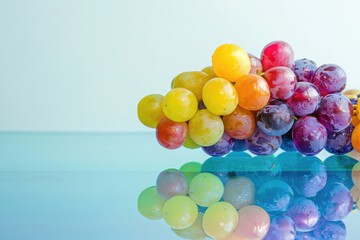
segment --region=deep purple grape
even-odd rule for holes
[[[299,230],[296,234],[295,240],[320,240],[316,238],[315,237],[313,231],[307,232],[299,232]]]
[[[358,161],[348,156],[342,155],[333,155],[325,159],[324,163],[327,169],[328,180],[328,184],[332,182],[338,182],[342,183],[349,189],[351,189],[354,185],[352,178],[352,171],[353,167]]]
[[[289,208],[285,214],[291,218],[294,222],[297,231],[303,232],[307,232],[313,230],[316,226],[321,216],[321,215],[317,206],[312,200],[303,197],[299,197],[294,199],[292,204]]]
[[[342,130],[338,132],[336,132],[328,131],[328,135],[327,142],[325,146],[325,148],[329,153],[336,154],[344,154],[348,153],[353,150],[353,148],[351,140],[352,133],[355,127],[351,124],[349,124],[349,126]]]
[[[291,128],[288,132],[281,136],[282,138],[282,143],[280,147],[283,150],[287,152],[295,152],[297,150],[293,142],[292,135],[292,130]]]
[[[222,156],[227,154],[232,150],[234,143],[234,139],[225,133],[224,132],[221,138],[218,142],[213,145],[205,147],[204,145],[202,148],[204,151],[206,153],[211,156],[217,157]]]
[[[280,136],[284,134],[290,130],[294,122],[294,114],[292,110],[285,102],[278,100],[271,100],[265,107],[258,111],[257,116],[257,126],[265,133],[271,136]]]
[[[317,239],[322,239],[327,240],[325,239],[334,240],[346,240],[346,237],[347,233],[345,224],[341,221],[334,221],[336,222],[328,221],[323,218],[321,218],[317,226],[313,231],[314,235]]]
[[[272,155],[269,155],[265,156],[257,156],[251,159],[250,160],[246,166],[246,176],[248,176],[254,183],[257,187],[257,188],[263,184],[271,180],[278,179],[280,179],[282,170],[279,162],[277,158]]]
[[[300,195],[307,197],[314,197],[320,190],[324,188],[327,182],[327,173],[325,164],[318,158],[314,156],[304,156],[295,164],[294,169],[296,172],[293,173],[293,187],[296,192]]]
[[[306,82],[298,82],[296,85],[294,94],[287,100],[287,104],[291,107],[293,111],[296,116],[304,116],[312,114],[317,110],[320,104],[321,100],[320,92],[319,90],[314,84]]]
[[[268,230],[267,234],[264,239],[265,240],[294,240],[295,238],[296,232],[295,225],[293,221],[290,217],[286,216],[275,216],[271,221],[269,230]]]
[[[317,194],[316,199],[323,217],[330,221],[338,221],[343,219],[349,214],[353,207],[353,199],[349,189],[345,187],[342,183],[338,183],[334,182],[329,184]]]
[[[188,192],[188,185],[187,180],[185,176],[180,170],[174,169],[168,169],[163,171],[158,175],[156,183],[156,188],[161,197],[165,198],[163,199],[168,199],[176,195],[186,195]]]
[[[319,88],[321,95],[322,96],[326,96],[327,94],[340,92],[344,90],[345,88],[347,79],[344,71],[340,66],[333,64],[325,64],[321,66],[315,71],[315,72],[313,77],[311,81],[314,84]]]
[[[317,66],[315,62],[311,60],[304,58],[303,59],[295,60],[291,68],[295,74],[298,82],[310,82],[317,68]]]
[[[292,132],[293,141],[296,148],[301,154],[308,155],[314,155],[318,153],[325,147],[327,139],[327,130],[315,117],[311,116],[305,116],[298,119],[294,124]]]
[[[234,144],[232,150],[232,151],[237,152],[241,152],[246,150],[247,149],[245,140],[235,139],[234,140]]]
[[[317,111],[317,118],[329,131],[336,132],[340,131],[344,129],[350,125],[353,114],[353,106],[350,101],[345,95],[338,93],[333,93],[326,96],[322,98],[320,105]]]
[[[254,132],[250,137],[246,139],[246,145],[249,151],[257,155],[269,155],[274,153],[280,148],[281,142],[281,137],[279,136],[271,136],[263,132],[258,128],[257,129],[256,127]]]

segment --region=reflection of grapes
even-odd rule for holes
[[[295,239],[296,232],[294,223],[292,219],[287,216],[283,215],[279,215],[281,216],[276,216],[272,219],[270,224],[270,228],[264,240],[273,240],[286,239],[288,240]]]
[[[206,239],[207,236],[206,235],[203,229],[202,225],[203,217],[203,213],[199,212],[197,216],[196,220],[190,227],[183,229],[172,229],[175,234],[180,237],[186,239]]]
[[[226,183],[224,191],[224,201],[231,203],[236,209],[239,209],[243,207],[251,204],[254,202],[255,194],[255,187],[253,183],[249,178],[243,177],[239,177],[235,178],[232,178]]]
[[[145,218],[156,220],[162,218],[161,211],[165,201],[159,194],[157,191],[155,186],[151,186],[142,191],[138,198],[138,204],[137,202],[138,210]]]
[[[322,218],[321,219],[318,225],[314,230],[314,236],[318,239],[327,239],[342,240],[346,240],[346,229],[345,224],[341,221],[327,221],[326,219]]]
[[[290,217],[294,222],[297,231],[303,232],[307,232],[313,230],[318,222],[320,218],[321,215],[316,204],[311,200],[303,197],[298,197],[297,199],[296,197],[286,213],[286,215]]]
[[[188,191],[188,187],[187,180],[184,174],[180,171],[176,169],[167,169],[160,173],[157,178],[156,184],[156,188],[160,195],[165,199],[167,199],[173,196],[178,195],[186,195]]]

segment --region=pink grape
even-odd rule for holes
[[[291,67],[292,64],[294,60],[294,53],[292,48],[288,43],[281,41],[273,41],[265,46],[261,54],[261,60],[263,68],[263,71],[267,71],[269,69],[273,67],[280,66]]]
[[[297,82],[296,77],[296,76],[293,71],[289,68],[288,67],[278,66],[279,67],[274,67],[269,69],[265,72],[264,77],[266,80],[269,86],[271,94],[272,97],[278,99],[285,100],[291,97],[293,94],[295,90],[295,86]]]

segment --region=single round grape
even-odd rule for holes
[[[207,74],[210,78],[210,79],[213,78],[218,77],[215,73],[213,68],[212,66],[208,66],[204,68],[201,70],[201,71]]]
[[[201,146],[209,146],[213,145],[218,142],[221,138],[224,132],[224,126],[221,117],[218,116],[210,112],[206,109],[198,111],[192,119],[188,122],[189,131],[190,135],[194,142]]]
[[[203,227],[206,234],[211,237],[217,239],[224,238],[230,235],[234,230],[237,224],[238,220],[238,214],[236,210],[230,203],[224,202],[218,202],[213,204],[205,211],[203,219]]]
[[[263,132],[271,136],[280,136],[284,134],[290,130],[293,125],[294,121],[294,114],[292,110],[286,103],[279,100],[271,100],[265,107],[258,111],[257,116],[257,125],[261,130]]]
[[[246,161],[247,164],[246,167],[247,176],[252,180],[257,187],[262,185],[267,182],[274,179],[278,179],[281,177],[281,173],[282,171],[281,166],[277,158],[271,155],[267,155],[269,156],[257,156],[253,158]]]
[[[190,149],[195,149],[201,147],[198,144],[193,141],[191,137],[189,131],[188,134],[187,134],[185,142],[183,144],[184,147]]]
[[[211,157],[204,161],[201,167],[201,172],[204,172],[211,173],[220,178],[222,182],[226,182],[228,179],[228,175],[230,171],[230,168],[229,163],[227,158],[221,157]]]
[[[295,172],[293,174],[293,187],[296,192],[301,195],[307,197],[314,197],[320,190],[324,188],[327,182],[327,174],[326,167],[322,161],[318,158],[314,156],[305,156],[299,159],[294,167]]]
[[[266,45],[262,51],[261,56],[261,60],[263,68],[263,71],[266,71],[271,68],[278,66],[291,67],[292,64],[294,60],[294,53],[292,48],[288,43],[281,41],[273,41]]]
[[[292,152],[296,151],[296,148],[293,142],[292,135],[292,127],[289,131],[281,136],[282,138],[282,142],[280,148],[285,151],[288,152]]]
[[[161,215],[162,208],[165,202],[165,201],[160,195],[157,191],[155,186],[152,186],[147,188],[141,192],[138,198],[137,207],[139,212],[146,218],[153,220],[157,220],[162,218],[162,213]]]
[[[241,76],[248,74],[251,68],[250,59],[246,51],[240,47],[234,44],[223,44],[216,49],[212,56],[212,65],[215,72],[217,76],[224,78],[232,82],[236,82]]]
[[[353,200],[352,196],[350,192],[342,183],[338,183],[334,182],[329,184],[321,191],[317,194],[316,199],[323,217],[330,221],[338,221],[343,219],[349,214],[353,207]]]
[[[194,239],[198,240],[203,239],[207,239],[207,236],[203,229],[202,225],[203,219],[203,213],[199,212],[197,215],[196,221],[189,227],[184,229],[172,229],[172,230],[175,234],[181,238],[186,239]]]
[[[313,76],[317,68],[317,66],[315,62],[311,60],[304,58],[302,59],[296,60],[291,67],[297,78],[298,82],[311,82]]]
[[[333,182],[338,182],[342,183],[349,189],[351,189],[354,185],[351,174],[352,174],[352,170],[354,166],[358,161],[348,156],[342,155],[333,155],[325,159],[324,163],[327,169],[328,181],[327,180],[328,183]]]
[[[258,74],[259,76],[262,72],[262,64],[259,58],[258,58],[251,54],[248,54],[250,59],[251,68],[249,73],[254,74]]]
[[[293,142],[296,148],[301,154],[308,155],[315,155],[321,151],[325,147],[327,139],[327,130],[315,117],[311,116],[302,116],[294,123],[292,132]]]
[[[198,109],[198,102],[194,93],[184,88],[175,88],[169,91],[165,96],[162,102],[162,109],[166,117],[174,121],[179,122],[184,122],[190,120],[194,116]]]
[[[291,204],[294,197],[294,193],[291,187],[285,182],[281,180],[272,180],[265,183],[258,189],[256,193],[256,197],[258,205],[266,210],[269,214],[273,214],[279,212],[285,212]]]
[[[297,84],[296,76],[293,71],[289,68],[288,67],[278,66],[279,67],[274,67],[269,69],[265,72],[263,77],[265,78],[269,86],[270,91],[273,98],[278,99],[285,100],[291,97],[293,94],[295,90],[296,82]]]
[[[203,151],[209,155],[212,156],[222,156],[228,154],[231,150],[233,148],[234,142],[233,138],[232,138],[228,135],[225,132],[218,142],[211,146],[206,146],[202,147]]]
[[[352,169],[352,179],[355,186],[360,189],[360,162],[359,162],[357,163],[356,163]]]
[[[360,125],[357,125],[353,131],[352,133],[351,140],[353,148],[358,152],[360,152]]]
[[[348,98],[344,95],[339,93],[332,93],[334,94],[329,94],[322,98],[320,105],[317,111],[317,117],[320,122],[330,131],[334,132],[338,132],[344,129],[350,125],[353,114],[353,107],[351,103]]]
[[[202,164],[198,162],[187,162],[180,167],[180,171],[184,174],[187,180],[188,184],[190,184],[190,183],[195,176],[200,173]]]
[[[198,209],[195,203],[190,197],[179,195],[172,197],[165,202],[162,209],[162,215],[165,221],[171,228],[176,229],[185,229],[193,225],[197,218],[198,213]]]
[[[297,231],[296,235],[295,240],[317,240],[319,239],[315,238],[313,231],[307,232],[301,232]]]
[[[234,140],[234,144],[232,150],[234,152],[242,152],[246,150],[247,150],[246,143],[246,141],[245,140],[235,139]]]
[[[237,178],[233,178],[229,179],[225,186],[224,191],[224,201],[231,203],[236,209],[239,209],[245,206],[253,204],[255,195],[255,187],[253,183],[249,178],[243,177],[235,177]]]
[[[303,232],[307,232],[313,230],[316,226],[319,220],[321,215],[317,206],[312,200],[303,197],[299,197],[294,199],[292,204],[287,211],[286,214],[288,216],[292,219],[295,225],[297,231]]]
[[[232,83],[227,80],[223,78],[213,78],[206,83],[203,88],[202,93],[203,101],[207,109],[211,112],[217,115],[225,115],[229,114],[234,111],[238,103],[238,97],[237,92]]]
[[[315,72],[313,77],[311,81],[314,84],[319,88],[321,95],[321,96],[325,96],[328,94],[333,93],[337,93],[343,91],[346,85],[347,78],[346,77],[345,71],[339,66],[335,64],[324,64],[319,67]]]
[[[164,199],[168,199],[176,195],[186,195],[188,192],[188,187],[187,180],[184,174],[180,171],[176,169],[168,169],[163,171],[158,175],[156,183],[156,188],[159,193]]]
[[[338,240],[346,240],[346,237],[347,233],[345,224],[341,221],[337,221],[335,222],[331,221],[327,221],[327,220],[323,218],[322,217],[317,226],[313,231],[316,238],[317,239],[322,239],[327,240],[325,239]]]
[[[239,106],[237,106],[237,107],[231,114],[227,115],[222,118],[224,125],[224,131],[230,136],[235,139],[245,139],[252,135],[255,129],[255,119],[254,115],[251,111],[244,109]]]
[[[218,202],[222,198],[224,191],[224,185],[218,177],[213,174],[209,173],[200,173],[194,177],[191,182],[189,188],[189,195],[194,201],[197,205],[204,207],[208,207],[212,204]]]
[[[161,146],[162,146],[169,149],[175,149],[181,147],[184,143],[187,137],[188,133],[188,127],[186,122],[176,122],[164,117],[159,123],[156,128],[156,136],[157,140]]]
[[[259,110],[265,106],[268,102],[270,98],[270,90],[268,85],[265,79],[258,75],[253,74],[249,74],[243,76],[236,82],[234,86],[237,91],[239,99],[239,106],[243,108],[251,111],[255,111]]]
[[[181,87],[186,89],[194,93],[199,102],[202,98],[202,90],[207,81],[211,78],[205,73],[201,71],[191,71],[189,72],[185,72],[181,73],[174,78],[172,84],[172,88],[177,88]]]
[[[342,130],[338,132],[336,132],[328,131],[328,135],[327,142],[325,146],[325,151],[326,149],[329,153],[336,154],[344,154],[348,153],[353,150],[353,148],[351,140],[351,136],[354,129],[354,126],[350,123],[349,126]]]
[[[294,94],[287,100],[288,105],[291,107],[293,111],[296,116],[304,116],[312,114],[317,110],[320,104],[321,100],[320,92],[319,91],[317,87],[311,83],[305,82],[298,82],[296,85]]]
[[[281,216],[275,216],[271,221],[269,230],[267,234],[264,239],[265,240],[294,240],[295,238],[296,232],[295,225],[293,221],[290,217],[283,215],[279,215]]]
[[[238,224],[236,225],[235,232],[237,235],[245,239],[263,239],[266,235],[269,229],[270,225],[270,218],[267,212],[262,208],[258,206],[254,205],[249,205],[242,208],[238,211]]]
[[[265,133],[258,128],[257,129],[256,127],[254,132],[250,137],[246,139],[246,145],[249,151],[257,155],[269,155],[274,153],[280,148],[281,142],[281,137],[279,136],[271,136]]]
[[[165,116],[162,110],[162,106],[163,96],[159,94],[150,94],[141,99],[138,104],[137,108],[137,112],[139,120],[146,126],[152,128],[156,128],[156,127],[161,119]]]

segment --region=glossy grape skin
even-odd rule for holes
[[[325,159],[324,163],[327,169],[328,179],[328,184],[332,182],[339,182],[343,184],[349,189],[351,189],[354,185],[351,174],[352,174],[352,170],[354,166],[358,161],[357,160],[345,155],[333,155]]]
[[[252,74],[256,74],[260,75],[262,72],[262,64],[260,59],[251,54],[248,54],[250,59],[251,67],[250,72],[248,72]]]
[[[313,76],[317,68],[317,66],[315,62],[311,60],[305,58],[301,59],[295,60],[291,68],[295,74],[298,82],[311,82]]]
[[[218,77],[215,73],[213,68],[212,66],[208,66],[206,67],[201,70],[201,71],[207,74],[210,78],[211,79],[217,77]]]
[[[317,226],[313,231],[314,235],[317,239],[322,239],[327,240],[325,239],[334,240],[346,240],[346,237],[347,233],[345,224],[341,221],[337,221],[335,222],[331,221],[327,221],[327,220],[323,218],[322,217]]]
[[[215,114],[211,113],[206,109],[198,111],[192,119],[191,118],[188,124],[189,130],[190,135],[194,142],[201,146],[209,146],[213,145],[220,140],[224,132],[224,126],[221,118]]]
[[[352,144],[354,149],[358,152],[360,152],[360,124],[358,125],[357,125],[353,131],[351,138]]]
[[[175,88],[169,91],[164,97],[162,104],[162,109],[166,117],[174,121],[179,122],[184,122],[190,120],[194,116],[198,109],[198,102],[194,93],[184,88]]]
[[[286,103],[279,100],[271,100],[265,107],[258,111],[257,116],[257,126],[265,133],[271,136],[280,136],[284,134],[290,130],[293,125],[294,121],[294,114],[292,110]]]
[[[234,152],[242,152],[246,150],[247,150],[246,143],[246,141],[245,140],[235,139],[234,140],[234,144],[232,150]]]
[[[186,239],[197,239],[195,240],[205,239],[208,237],[207,236],[203,229],[202,225],[203,215],[205,215],[201,212],[200,211],[197,215],[196,221],[189,227],[184,229],[172,229],[172,230],[175,234],[181,238]]]
[[[155,186],[152,186],[147,188],[141,192],[138,198],[137,207],[139,212],[145,217],[149,219],[154,220],[162,219],[162,213],[161,215],[162,208],[165,202],[165,201],[160,195],[157,191]]]
[[[255,111],[259,110],[265,106],[268,102],[270,98],[270,90],[268,85],[265,79],[258,75],[253,74],[249,74],[243,76],[236,82],[234,86],[237,91],[239,99],[239,106],[243,108],[251,111]]]
[[[237,92],[232,83],[227,80],[223,78],[213,78],[207,82],[204,86],[202,90],[202,95],[203,101],[207,109],[211,112],[217,115],[226,115],[232,113],[238,105],[238,97]]]
[[[360,189],[360,162],[359,162],[355,164],[352,170],[352,179],[355,186],[359,189]]]
[[[350,125],[353,114],[353,107],[351,103],[348,98],[344,95],[339,93],[332,93],[334,94],[329,94],[322,98],[320,105],[317,111],[317,117],[320,122],[330,131],[334,132],[338,132],[344,129]]]
[[[351,136],[354,129],[354,126],[350,123],[349,126],[342,130],[338,132],[336,132],[328,131],[328,135],[327,142],[325,146],[325,151],[326,149],[329,153],[336,154],[345,154],[350,152],[354,149],[353,148],[351,140]]]
[[[291,218],[294,222],[297,231],[303,232],[307,232],[313,230],[316,226],[321,216],[320,212],[317,205],[311,200],[303,197],[299,197],[294,199],[292,204],[289,208],[285,214]]]
[[[296,231],[295,226],[293,221],[290,217],[283,215],[279,215],[281,216],[275,216],[271,221],[269,230],[267,234],[264,239],[265,240],[293,240],[295,239]]]
[[[249,151],[257,155],[269,155],[274,153],[280,148],[281,142],[281,137],[279,136],[271,136],[263,132],[258,128],[256,128],[254,132],[250,137],[246,139],[246,145]]]
[[[347,79],[344,71],[340,66],[333,64],[324,64],[319,67],[315,72],[311,82],[319,88],[321,95],[322,96],[326,96],[327,94],[340,92],[344,90],[345,88]]]
[[[285,100],[289,98],[293,95],[297,81],[296,76],[293,71],[289,68],[288,67],[278,66],[279,67],[274,67],[269,69],[265,72],[263,77],[265,78],[269,86],[272,98],[283,100]]]
[[[198,205],[202,207],[208,207],[212,204],[218,202],[222,198],[224,191],[224,185],[218,177],[213,174],[209,173],[200,173],[194,177],[191,182],[189,186],[189,195],[192,200]]]
[[[213,69],[216,75],[220,77],[224,78],[232,82],[236,82],[241,76],[248,74],[251,68],[250,59],[246,51],[240,47],[234,44],[223,44],[216,48],[216,49],[212,56],[212,63]]]
[[[294,124],[292,134],[294,144],[296,148],[301,154],[306,155],[314,155],[318,153],[325,147],[327,139],[327,133],[326,129],[315,117],[311,116],[305,116],[299,118]]]
[[[349,190],[343,184],[334,182],[329,184],[321,191],[317,194],[316,198],[316,202],[318,203],[321,213],[323,217],[330,221],[338,221],[343,219],[349,214],[353,207],[353,199],[351,194]]]
[[[311,83],[305,82],[298,82],[296,85],[294,93],[287,101],[288,105],[292,108],[293,111],[296,116],[304,116],[312,114],[317,110],[320,104],[321,100],[320,92],[319,91],[317,87]]]
[[[289,130],[289,131],[281,136],[282,138],[282,142],[280,148],[285,151],[288,152],[295,152],[296,150],[296,148],[293,142],[292,135],[292,129]]]
[[[217,157],[222,156],[227,154],[232,150],[234,143],[234,139],[225,133],[224,133],[220,140],[218,142],[211,146],[203,146],[202,148],[204,152],[211,156]]]
[[[179,74],[173,79],[172,84],[172,88],[177,88],[181,87],[187,89],[195,94],[196,97],[199,102],[202,98],[202,91],[203,87],[208,80],[210,80],[210,77],[205,73],[201,71],[190,71],[188,72],[184,72]]]
[[[169,169],[162,171],[158,176],[156,182],[156,189],[162,198],[163,197],[164,199],[168,199],[176,195],[186,195],[188,192],[188,185],[187,180],[185,176],[180,170],[174,169]]]
[[[156,128],[156,127],[161,119],[165,116],[162,110],[162,106],[163,96],[159,94],[151,94],[146,96],[140,100],[137,107],[137,111],[138,119],[146,126],[152,128]]]
[[[294,53],[292,48],[288,43],[281,41],[273,41],[266,45],[262,51],[261,56],[261,60],[263,68],[263,71],[266,71],[271,68],[278,66],[282,66],[290,68],[294,60]]]
[[[255,186],[252,181],[248,178],[244,177],[235,177],[237,178],[233,178],[229,179],[224,188],[224,201],[231,203],[236,209],[239,209],[243,207],[248,205],[253,204],[255,196]]]
[[[156,137],[160,145],[166,148],[171,149],[175,149],[181,147],[184,143],[187,137],[188,131],[188,127],[186,122],[175,122],[165,117],[159,122],[159,123],[156,128]]]
[[[198,162],[187,162],[181,166],[179,170],[183,173],[187,180],[188,184],[190,184],[190,183],[195,176],[200,173],[202,164]]]
[[[227,115],[222,118],[224,125],[224,130],[227,134],[233,138],[238,139],[245,139],[252,135],[255,129],[255,119],[254,115],[251,111],[244,109],[239,106],[237,106],[237,107],[231,114]]]

